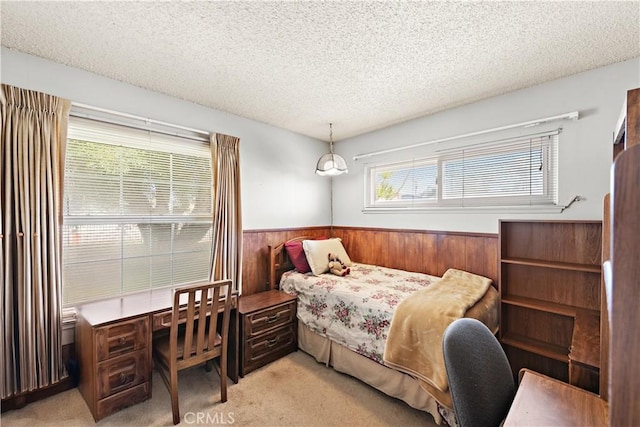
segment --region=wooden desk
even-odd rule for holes
[[[127,406],[143,401],[151,397],[151,372],[153,366],[151,356],[153,333],[167,327],[170,322],[173,300],[173,293],[171,288],[146,291],[79,306],[75,340],[80,369],[80,375],[78,387],[96,421]],[[230,314],[228,360],[228,375],[233,382],[238,382],[239,369],[237,295],[234,295]]]
[[[579,388],[524,368],[520,373],[521,379],[515,398],[504,423],[504,427],[513,426],[604,426],[608,425],[608,410],[607,403],[597,395]]]

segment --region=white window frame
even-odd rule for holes
[[[416,158],[391,162],[382,161],[374,164],[367,164],[364,168],[364,205],[363,212],[385,212],[455,210],[479,209],[484,210],[504,210],[508,209],[523,210],[558,209],[558,149],[560,129],[553,131],[536,134],[534,138],[549,138],[546,142],[539,146],[542,151],[543,178],[542,187],[542,194],[532,194],[522,195],[445,198],[443,188],[443,166],[447,161],[458,160],[464,158],[477,158],[500,153],[522,152],[528,138],[533,138],[533,136],[524,136],[463,146],[459,144],[447,144],[434,153]],[[437,164],[437,191],[435,200],[422,200],[418,199],[376,200],[376,174],[388,171],[408,170],[427,164]],[[530,149],[537,149],[538,139]]]
[[[369,165],[365,166],[365,175],[369,178],[365,180],[366,184],[366,192],[365,206],[369,208],[386,208],[391,209],[395,208],[420,207],[436,206],[441,190],[440,185],[440,178],[438,175],[437,184],[437,192],[435,200],[419,198],[383,200],[375,200],[376,186],[369,184],[375,181],[375,177],[378,172],[392,172],[417,168],[424,166],[437,166],[439,176],[440,166],[437,158],[423,158],[419,159],[374,166]]]

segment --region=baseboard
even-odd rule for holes
[[[77,371],[73,374],[64,378],[55,384],[50,385],[31,391],[11,396],[1,400],[1,413],[16,409],[20,409],[30,403],[50,397],[54,395],[71,389],[75,387],[74,376],[75,375],[77,379]],[[65,366],[70,359],[75,359],[75,343],[69,343],[62,346],[62,359]]]
[[[50,397],[54,395],[71,389],[75,387],[71,378],[67,377],[57,383],[52,385],[48,386],[29,392],[27,392],[9,397],[1,400],[1,412],[3,413],[11,410],[20,409],[30,403]]]

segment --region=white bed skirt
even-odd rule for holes
[[[354,377],[388,395],[401,400],[414,408],[430,413],[437,424],[441,424],[443,420],[450,425],[455,425],[455,418],[452,410],[440,404],[420,386],[419,382],[409,375],[393,370],[373,361],[366,357],[352,351],[347,348],[313,332],[299,321],[298,324],[298,345],[300,349],[311,355],[319,362],[333,367],[336,371],[344,373]]]

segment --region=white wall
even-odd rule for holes
[[[0,79],[3,83],[56,95],[81,103],[203,130],[236,136],[240,138],[240,150],[243,220],[243,229],[251,229],[320,226],[329,225],[330,219],[329,205],[330,181],[314,173],[317,159],[329,149],[327,143],[276,127],[216,110],[140,88],[1,47]]]
[[[612,134],[627,90],[640,86],[640,57],[626,62],[590,71],[410,121],[336,143],[334,149],[348,161],[349,174],[333,178],[334,225],[497,233],[498,218],[601,219],[602,197],[608,192]],[[561,214],[517,214],[506,212],[481,213],[464,211],[440,213],[363,213],[364,182],[363,169],[366,162],[376,162],[382,158],[352,161],[354,155],[482,130],[559,114],[577,110],[581,113],[580,121],[562,123],[559,153],[559,201],[564,204],[576,195],[586,198]],[[269,125],[191,103],[10,50],[3,47],[1,51],[0,79],[4,83],[57,95],[82,103],[186,126],[240,137],[242,178],[243,220],[245,229],[298,227],[330,224],[329,200],[330,194],[329,180],[314,174],[315,162],[327,149],[326,143]],[[425,151],[396,153],[418,156]]]
[[[334,149],[348,161],[349,174],[334,178],[334,225],[497,233],[499,218],[556,219],[602,219],[602,199],[609,190],[609,173],[612,160],[612,135],[628,90],[640,86],[640,58],[604,67],[410,121],[336,143]],[[576,111],[580,112],[580,120],[560,122],[513,132],[524,133],[562,127],[559,146],[559,202],[566,205],[576,194],[584,198],[562,213],[530,214],[517,214],[504,211],[485,213],[458,211],[441,213],[363,213],[364,183],[364,167],[367,162],[373,164],[388,159],[408,159],[425,154],[434,147],[396,153],[390,157],[381,156],[353,161],[355,155],[478,131]],[[486,135],[473,141],[490,140],[495,135]]]

